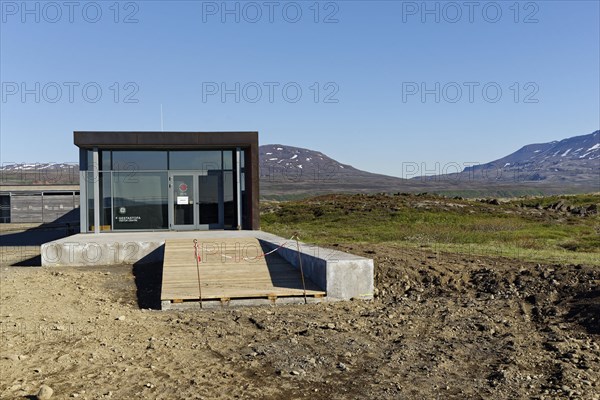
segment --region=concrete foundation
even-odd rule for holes
[[[300,268],[300,260],[304,275],[327,293],[326,297],[318,300],[332,301],[353,299],[372,299],[374,290],[374,265],[373,260],[347,253],[307,244],[300,242],[300,259],[295,241],[285,239],[275,235],[260,231],[193,231],[189,232],[117,232],[94,234],[80,234],[43,244],[41,248],[41,258],[43,267],[62,266],[94,266],[128,264],[133,265],[162,262],[164,253],[164,244],[166,239],[189,239],[192,247],[192,240],[196,239],[208,248],[219,248],[219,238],[252,237],[256,238],[267,248],[273,249],[278,248],[278,252],[282,257],[296,268]],[[262,301],[271,304],[271,299],[238,299],[231,301],[231,305],[254,305]],[[298,300],[303,303],[303,298],[295,298],[291,299],[279,298],[276,303]],[[170,304],[170,308],[193,307],[184,303]],[[255,256],[262,249],[248,249],[249,257]],[[219,302],[215,302],[217,307],[224,306]]]

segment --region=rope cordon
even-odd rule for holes
[[[196,262],[197,272],[198,288],[199,292],[199,296],[200,308],[202,308],[202,294],[201,287],[200,272],[199,263],[201,262],[201,258],[200,253],[198,250],[198,243],[197,239],[193,239],[194,245],[194,249]]]

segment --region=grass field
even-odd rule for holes
[[[386,243],[413,248],[421,248],[447,252],[502,256],[530,261],[600,265],[600,216],[592,211],[583,217],[569,212],[543,209],[561,200],[567,205],[586,208],[600,203],[600,195],[577,195],[514,199],[495,205],[475,200],[453,199],[432,195],[380,195],[331,195],[286,202],[267,202],[262,205],[261,229],[286,237],[297,231],[302,241],[328,246],[339,244],[362,243]]]

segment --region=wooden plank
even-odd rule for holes
[[[256,238],[226,238],[221,239],[202,240],[199,245],[202,262],[199,263],[202,298],[226,301],[237,298],[266,298],[274,300],[278,297],[304,296],[300,272],[276,253],[263,257],[255,257],[264,251]],[[193,241],[188,239],[166,240],[165,247],[161,300],[195,300],[199,299],[198,281]],[[326,293],[319,288],[309,279],[305,279],[307,296],[316,297],[323,297]]]

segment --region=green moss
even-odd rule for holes
[[[583,217],[549,211],[538,211],[533,209],[539,204],[550,205],[560,200],[577,207],[600,203],[600,195],[554,196],[546,198],[522,199],[495,206],[475,201],[448,199],[433,195],[422,196],[410,195],[396,196],[374,195],[332,195],[280,203],[276,209],[262,215],[261,225],[264,230],[286,237],[297,231],[303,241],[326,245],[337,243],[394,243],[412,247],[430,246],[444,251],[512,255],[535,261],[580,262],[600,264],[600,219],[597,214]]]

